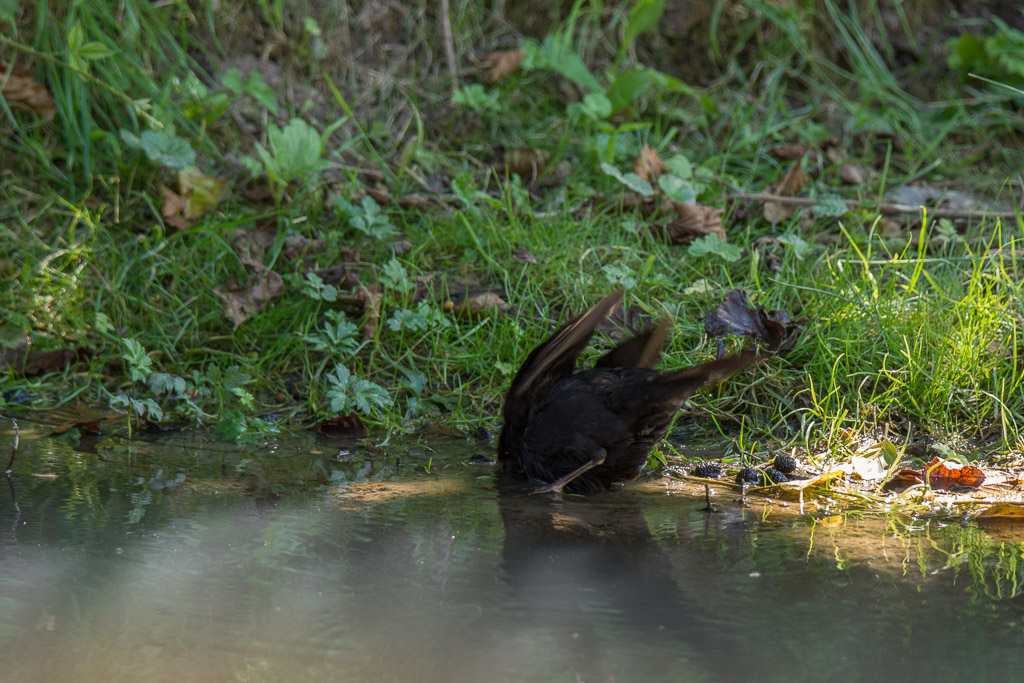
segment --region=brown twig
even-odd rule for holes
[[[892,203],[876,206],[854,200],[842,200],[849,209],[870,209],[875,208],[882,214],[891,215],[916,214],[926,209],[931,218],[944,218],[979,219],[987,217],[994,218],[1016,218],[1018,214],[1014,211],[987,211],[933,208]],[[725,200],[737,201],[774,202],[782,204],[801,206],[814,206],[818,204],[818,200],[811,198],[792,197],[763,193],[752,194],[742,193],[726,195]]]
[[[442,31],[447,65],[449,73],[451,94],[454,95],[457,89],[457,76],[456,61],[449,12],[449,0],[441,0],[440,5]]]

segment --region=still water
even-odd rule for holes
[[[469,461],[473,454],[490,452],[486,443],[436,436],[337,457],[337,449],[308,440],[265,446],[228,446],[201,434],[180,434],[150,441],[100,440],[85,453],[24,424],[11,490],[0,488],[0,680],[9,681],[685,681],[1017,680],[1024,667],[1024,604],[1019,583],[1024,534],[1014,528],[990,530],[907,517],[858,514],[831,516],[758,503],[741,509],[727,491],[718,492],[719,512],[707,514],[704,501],[675,481],[660,478],[602,495],[558,498],[498,490],[491,467]],[[6,460],[12,437],[0,431],[0,455]]]

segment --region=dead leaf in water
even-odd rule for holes
[[[74,362],[84,362],[93,356],[93,350],[85,347],[79,347],[75,349],[65,349],[46,351],[32,351],[25,349],[7,350],[0,352],[0,369],[9,369],[16,373],[26,377],[39,375],[62,371]]]
[[[48,120],[52,119],[55,113],[55,104],[48,90],[35,80],[31,72],[24,68],[12,65],[5,61],[0,61],[0,95],[6,103],[14,108],[20,108],[27,109]]]
[[[975,519],[979,524],[984,525],[1015,524],[1024,523],[1024,506],[1008,503],[997,503],[981,512]]]
[[[348,415],[340,416],[320,421],[316,427],[317,431],[324,435],[332,438],[349,439],[358,439],[365,438],[368,434],[367,428],[362,420],[357,413],[352,413]]]

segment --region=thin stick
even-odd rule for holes
[[[451,94],[454,95],[457,89],[457,80],[456,61],[449,14],[449,0],[441,0],[440,5],[442,30],[446,61],[449,73]]]
[[[1018,214],[1014,211],[985,211],[931,208],[894,203],[881,205],[876,208],[880,213],[889,215],[916,214],[926,209],[931,218],[950,218],[979,219],[987,217],[997,218],[1016,218]],[[744,193],[726,195],[726,200],[739,201],[774,202],[781,204],[801,206],[815,206],[819,200],[808,198],[783,196],[765,193],[750,194]],[[843,200],[844,204],[851,209],[872,209],[874,205],[853,200]]]
[[[19,428],[16,419],[12,419],[14,430],[14,439],[10,458],[5,471],[5,474],[9,480],[11,476],[12,467],[19,445]]]

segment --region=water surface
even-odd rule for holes
[[[469,460],[491,448],[477,441],[432,435],[336,457],[337,449],[308,439],[263,446],[228,446],[201,434],[178,434],[150,441],[100,439],[93,453],[79,451],[25,424],[11,490],[0,490],[0,647],[5,681],[642,681],[1013,680],[1024,665],[1024,607],[1018,580],[1024,538],[1015,528],[987,531],[957,522],[864,514],[837,516],[758,503],[743,509],[719,492],[719,512],[709,514],[691,489],[664,478],[589,497],[529,496],[499,489],[491,468]],[[0,434],[0,453],[8,453],[11,435]]]

